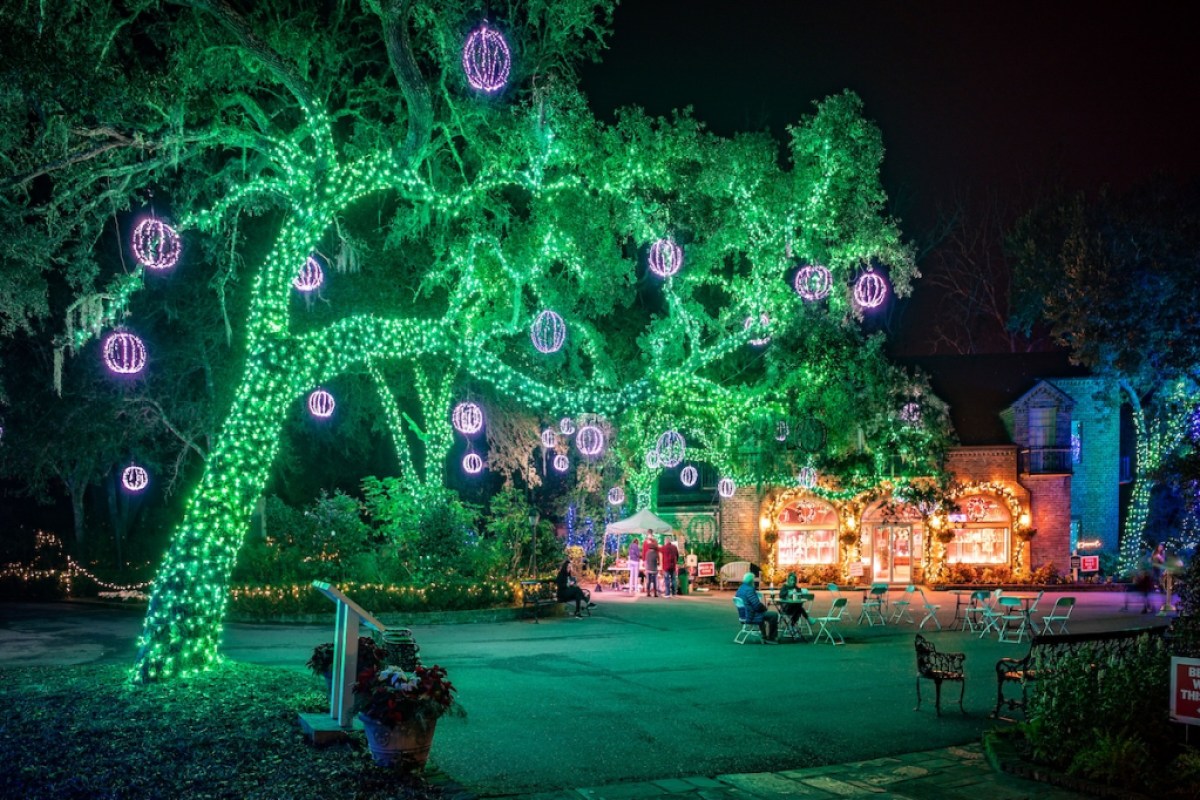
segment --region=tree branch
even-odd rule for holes
[[[433,115],[430,91],[422,76],[412,53],[407,24],[413,0],[383,0],[378,10],[383,22],[384,34],[390,61],[408,109],[408,130],[398,156],[401,163],[410,166],[417,163],[419,154],[429,142],[433,127]]]

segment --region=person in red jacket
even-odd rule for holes
[[[668,539],[660,549],[660,568],[663,574],[664,596],[669,597],[675,593],[675,583],[677,571],[679,553],[677,547],[672,539]]]

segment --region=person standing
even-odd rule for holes
[[[672,539],[668,539],[660,550],[661,562],[661,568],[663,575],[664,597],[671,597],[675,592],[675,582],[678,565],[679,552],[677,547]]]
[[[637,596],[640,583],[640,569],[642,546],[641,542],[635,537],[629,543],[627,560],[630,572],[629,585],[629,592],[631,596]]]
[[[1153,551],[1150,558],[1153,582],[1155,588],[1161,590],[1163,587],[1163,579],[1165,571],[1166,563],[1165,544],[1159,543]]]
[[[657,580],[659,567],[659,558],[660,554],[657,541],[653,537],[648,535],[643,546],[643,562],[646,575],[646,592],[648,597],[652,596],[659,597]]]

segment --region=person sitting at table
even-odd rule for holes
[[[742,583],[735,595],[744,602],[746,613],[746,622],[753,624],[757,624],[762,632],[764,643],[777,644],[778,620],[778,612],[769,611],[759,596],[754,586],[755,576],[751,571],[744,574]]]
[[[574,601],[575,605],[574,617],[581,617],[581,602],[587,602],[588,609],[595,608],[595,603],[590,601],[590,594],[578,586],[575,579],[572,561],[567,557],[561,565],[555,580],[557,600],[564,603]]]
[[[804,591],[798,585],[796,572],[789,572],[784,584],[780,589],[778,595],[779,602],[783,604],[784,611],[794,626],[802,616],[811,623],[809,616],[800,599]],[[797,602],[786,602],[790,598],[795,599]]]

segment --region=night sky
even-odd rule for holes
[[[1197,37],[1187,4],[1124,4],[1108,8],[1092,3],[987,4],[975,2],[808,2],[804,0],[746,0],[726,3],[667,0],[627,0],[617,9],[611,47],[602,64],[586,69],[585,87],[598,114],[633,103],[656,115],[687,105],[716,133],[769,128],[777,133],[812,110],[812,102],[848,87],[863,97],[867,115],[880,126],[887,152],[883,179],[908,236],[919,235],[955,193],[991,191],[1011,198],[1056,181],[1072,188],[1122,187],[1159,172],[1191,176],[1200,172],[1197,126],[1200,70],[1195,65]]]

